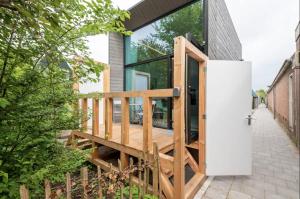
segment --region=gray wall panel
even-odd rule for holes
[[[225,60],[242,60],[242,47],[239,39],[230,16],[229,12],[225,3],[224,0],[208,0],[208,55],[210,59]]]
[[[117,33],[109,33],[109,58],[110,74],[110,85],[111,91],[123,91],[123,80],[124,62],[123,47],[124,49],[123,42],[123,36]]]

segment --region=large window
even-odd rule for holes
[[[173,39],[178,36],[184,36],[189,32],[200,44],[203,40],[203,4],[202,0],[198,0],[193,3],[186,6],[133,32],[132,36],[126,36],[124,41],[125,49],[125,90],[132,90],[162,89],[171,87],[172,72],[171,74],[172,62],[171,56],[173,53]],[[171,128],[171,119],[172,103],[170,99],[154,99],[153,110],[153,126]],[[131,114],[130,112],[131,121],[139,122],[141,118],[139,112],[141,109],[142,99],[131,99]]]
[[[125,37],[125,65],[130,64],[154,58],[163,56],[172,53],[173,49],[173,41],[174,37],[182,35],[183,37],[187,33],[191,33],[195,39],[200,43],[203,39],[202,37],[203,25],[202,21],[203,17],[203,5],[202,1],[196,1],[196,2],[187,6],[152,23],[137,30],[130,36]]]
[[[169,82],[169,60],[164,59],[151,62],[130,67],[126,67],[125,71],[126,81],[126,90],[142,90],[157,89],[161,89],[170,87]],[[166,99],[153,99],[153,122],[154,126],[167,128],[170,124],[168,122],[169,117],[168,112],[170,100]],[[130,116],[132,121],[138,123],[140,118],[139,115],[139,111],[141,110],[142,100],[141,98],[136,98],[130,100],[131,108],[131,112]]]

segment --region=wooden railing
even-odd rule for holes
[[[105,136],[105,140],[111,140],[113,135],[113,98],[121,99],[121,144],[127,145],[129,142],[129,127],[130,123],[129,112],[129,98],[143,98],[143,152],[149,152],[152,148],[152,102],[153,98],[179,97],[180,93],[179,89],[174,88],[172,89],[163,89],[153,90],[137,91],[115,92],[103,93],[104,103],[104,114]],[[92,136],[99,136],[99,97],[92,97]],[[82,117],[81,122],[81,127],[84,133],[88,127],[88,97],[84,96],[81,100]]]
[[[135,98],[139,97],[143,98],[143,152],[149,152],[152,148],[152,102],[153,98],[157,98],[176,97],[180,96],[180,92],[179,89],[174,88],[172,89],[167,89],[151,90],[139,91],[117,92],[104,93],[105,103],[105,138],[109,141],[112,137],[113,132],[112,127],[113,120],[112,122],[113,106],[113,99],[116,98],[121,99],[121,144],[125,145],[129,143],[129,98]]]

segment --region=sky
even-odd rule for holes
[[[281,67],[285,59],[289,58],[295,51],[296,44],[295,41],[295,29],[299,20],[299,11],[300,9],[299,0],[225,0],[230,14],[243,48],[243,59],[252,62],[252,85],[254,90],[263,89],[267,89],[267,86],[270,85]],[[108,63],[108,42],[106,34],[88,38],[91,55],[96,60]],[[128,9],[138,2],[140,0],[112,0],[115,5],[122,9]]]

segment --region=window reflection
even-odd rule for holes
[[[126,90],[139,90],[158,89],[167,88],[169,87],[168,82],[168,62],[167,58],[162,60],[156,61],[145,64],[138,65],[133,67],[126,67],[125,71],[126,79]],[[162,127],[167,128],[168,124],[167,122],[168,112],[168,101],[165,97],[165,99],[153,99],[153,125],[157,127]],[[141,123],[140,111],[142,110],[142,104],[143,102],[141,98],[131,98],[130,101],[131,106],[130,107],[130,117],[131,123]]]
[[[130,36],[125,37],[125,64],[130,64],[154,58],[163,56],[172,53],[173,49],[173,38],[180,35],[184,36],[186,33],[190,32],[197,41],[200,42],[203,40],[202,35],[203,28],[202,27],[202,1],[198,1],[160,19],[142,28],[137,30]]]

